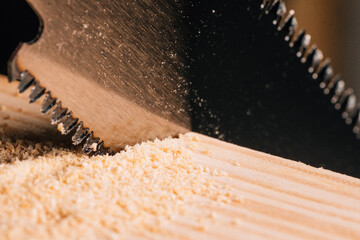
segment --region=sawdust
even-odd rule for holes
[[[124,151],[113,156],[104,156],[90,157],[63,149],[52,148],[51,146],[39,145],[32,146],[23,141],[11,142],[2,142],[1,153],[5,163],[0,164],[0,239],[55,239],[79,238],[84,239],[116,239],[125,237],[131,234],[140,235],[145,232],[161,232],[161,225],[187,213],[183,208],[185,204],[200,196],[223,202],[233,201],[231,195],[227,189],[214,183],[213,176],[220,176],[227,173],[217,171],[213,171],[194,162],[192,154],[184,146],[193,140],[183,136],[178,139],[166,139],[162,141],[157,140],[126,148]]]
[[[32,141],[21,139],[14,139],[2,136],[0,139],[0,164],[7,163],[11,163],[15,161],[23,160],[31,158],[35,158],[39,156],[54,155],[58,154],[59,152],[53,150],[54,144],[50,142],[44,143],[36,143]],[[60,151],[63,149],[59,148],[58,150]]]

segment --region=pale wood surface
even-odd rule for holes
[[[227,143],[195,133],[189,133],[198,139],[197,144],[188,148],[193,152],[195,161],[207,166],[228,172],[228,176],[217,177],[218,184],[229,185],[233,188],[235,193],[244,199],[240,202],[223,204],[218,207],[211,207],[216,218],[207,218],[200,213],[210,206],[206,204],[206,200],[201,199],[189,207],[189,211],[194,211],[194,216],[205,219],[205,229],[198,236],[205,239],[215,238],[222,239],[253,239],[257,238],[278,239],[360,239],[360,180],[358,179],[319,168],[315,168],[301,163],[280,158]],[[189,226],[184,223],[192,221],[186,219],[178,226],[187,231],[195,231]],[[175,234],[180,237],[183,231],[179,231]]]
[[[360,239],[360,180],[319,168],[314,168],[307,165],[262,153],[227,143],[195,133],[188,133],[187,136],[192,139],[185,148],[193,155],[193,160],[202,165],[228,173],[224,175],[214,176],[215,183],[230,189],[238,198],[233,201],[224,201],[198,195],[193,202],[187,204],[184,209],[189,213],[182,216],[175,216],[172,220],[160,225],[159,229],[140,236],[135,233],[133,238],[218,239]],[[22,129],[43,128],[50,126],[48,117],[39,115],[39,105],[27,105],[27,99],[16,94],[16,84],[10,86],[3,77],[0,84],[1,124],[6,124],[14,129]]]

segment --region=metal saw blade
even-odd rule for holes
[[[54,122],[64,134],[73,131],[75,144],[85,141],[84,152],[107,153],[105,146],[117,151],[125,145],[157,137],[161,138],[192,130],[244,146],[356,176],[360,176],[360,144],[357,138],[360,128],[359,114],[355,96],[340,77],[334,73],[329,61],[323,58],[322,52],[315,46],[310,46],[310,36],[304,31],[298,31],[294,11],[287,11],[283,1],[278,0],[214,1],[129,1],[125,3],[109,1],[72,1],[51,2],[43,0],[28,0],[43,21],[43,32],[35,43],[23,45],[14,57],[9,69],[12,80],[20,80],[20,91],[32,86],[32,102],[44,95],[43,113],[51,110]]]
[[[20,86],[22,91],[32,84],[34,93],[30,101],[34,101],[48,90],[44,112],[57,103],[53,115],[53,124],[61,124],[60,128],[64,134],[77,127],[78,131],[74,138],[74,143],[78,143],[86,137],[85,152],[96,151],[99,138],[114,151],[118,151],[128,144],[134,144],[148,139],[161,138],[182,133],[190,129],[190,122],[187,107],[186,82],[182,75],[184,64],[179,52],[182,40],[174,33],[180,30],[176,22],[178,12],[176,3],[160,1],[82,1],[78,0],[66,1],[28,0],[29,3],[39,15],[42,20],[43,29],[40,36],[35,43],[22,45],[13,60],[17,68],[22,74],[18,76],[24,86]],[[78,121],[72,119],[82,119]]]

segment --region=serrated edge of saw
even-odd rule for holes
[[[324,58],[321,50],[314,44],[310,45],[310,35],[304,30],[300,30],[296,35],[297,29],[297,22],[294,10],[286,11],[285,0],[263,0],[260,6],[261,11],[260,20],[264,14],[269,16],[280,37],[282,37],[284,41],[289,43],[289,48],[294,51],[300,62],[303,64],[314,81],[322,89],[324,94],[330,96],[330,101],[334,106],[335,109],[339,111],[346,124],[350,125],[354,134],[360,140],[360,106],[357,102],[356,96],[351,88],[346,88],[345,83],[341,76],[339,74],[335,74],[328,58]]]
[[[41,86],[40,82],[38,81],[26,70],[22,72],[18,69],[14,60],[17,51],[16,50],[13,56],[10,60],[8,67],[9,81],[18,81],[19,83],[18,87],[19,93],[24,93],[28,88],[30,91],[29,100],[30,104],[35,102],[43,96],[45,96],[41,106],[41,113],[45,115],[46,114],[51,113],[50,120],[52,125],[57,125],[57,129],[64,135],[72,133],[72,144],[77,145],[83,143],[82,151],[87,154],[92,155],[112,155],[115,153],[105,146],[104,142],[97,137],[94,137],[94,133],[88,128],[84,128],[84,123],[77,118],[74,118],[72,112],[66,108],[62,106],[62,101],[52,96],[50,91]]]
[[[300,62],[305,65],[310,75],[323,91],[325,95],[330,95],[331,102],[335,109],[339,111],[346,124],[350,125],[357,138],[360,138],[360,106],[357,102],[357,99],[351,88],[346,88],[345,83],[340,75],[335,75],[329,59],[324,59],[322,52],[314,44],[310,47],[310,35],[305,32],[305,30],[300,30],[296,35],[297,27],[297,21],[292,10],[287,12],[284,0],[262,0],[260,7],[261,12],[259,19],[264,15],[269,16],[280,37],[289,44],[289,48],[294,51]],[[62,106],[61,101],[51,96],[51,92],[44,88],[40,84],[28,71],[20,72],[16,65],[16,50],[10,60],[8,66],[9,82],[16,80],[20,82],[18,87],[20,94],[31,87],[31,92],[29,98],[32,104],[45,94],[45,98],[41,107],[41,114],[47,114],[51,111],[51,124],[56,125],[58,130],[65,135],[74,132],[72,139],[72,144],[77,145],[83,142],[83,152],[88,154],[101,155],[107,154],[112,155],[113,153],[109,148],[105,148],[104,143],[98,138],[94,137],[94,133],[88,128],[83,128],[83,122],[73,116],[72,112]]]

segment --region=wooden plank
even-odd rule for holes
[[[218,183],[232,188],[236,194],[242,198],[241,202],[231,202],[218,207],[212,207],[200,198],[189,207],[189,211],[196,211],[197,215],[207,219],[201,212],[210,209],[217,217],[211,221],[206,221],[202,238],[215,236],[221,239],[247,239],[251,238],[290,239],[302,238],[323,239],[360,239],[360,180],[320,168],[316,168],[297,162],[273,156],[234,145],[195,133],[190,133],[186,136],[195,138],[197,143],[191,143],[188,147],[194,155],[194,160],[202,165],[227,172],[227,176],[215,177]],[[191,222],[190,218],[183,221]]]
[[[243,239],[360,239],[360,180],[355,178],[333,172],[320,168],[314,168],[305,164],[273,156],[231,144],[195,133],[188,133],[173,142],[179,144],[181,151],[187,152],[194,163],[209,169],[210,174],[208,187],[198,192],[194,190],[193,197],[189,200],[183,202],[182,210],[169,209],[174,212],[171,218],[160,219],[157,228],[152,227],[143,231],[129,230],[124,237],[133,239]],[[49,123],[47,118],[37,113],[39,105],[28,106],[27,100],[19,97],[12,91],[16,88],[3,81],[0,85],[0,105],[8,104],[0,110],[0,114],[16,115],[15,119],[25,118],[27,123],[18,125],[17,129],[26,128],[32,124],[46,127]],[[62,157],[57,157],[56,161],[65,161],[71,157],[74,161],[80,158],[88,161],[85,157],[64,152]],[[217,193],[223,190],[223,194],[211,194],[212,188],[216,188]],[[52,156],[45,157],[40,161],[53,161]],[[1,165],[2,168],[17,167],[10,165]],[[24,108],[20,111],[16,110],[22,103]],[[110,157],[108,161],[116,161],[116,157]],[[79,231],[74,227],[71,231]],[[96,160],[103,161],[104,157]],[[4,118],[0,121],[9,121]],[[162,145],[157,145],[160,150]],[[193,187],[190,183],[189,188]]]

